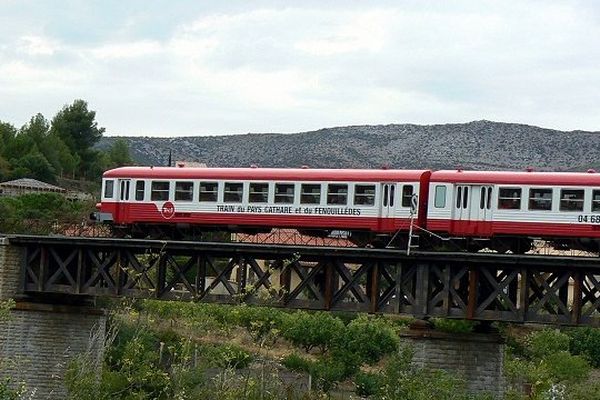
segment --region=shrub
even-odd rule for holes
[[[580,356],[575,356],[566,351],[562,351],[546,356],[545,361],[548,371],[555,381],[562,382],[574,383],[586,380],[590,372],[591,368],[587,361]]]
[[[321,359],[311,364],[310,372],[317,388],[325,392],[328,392],[337,386],[337,383],[347,378],[347,370],[344,364],[340,360],[329,357],[327,358]]]
[[[284,358],[282,361],[282,365],[288,369],[292,371],[301,372],[310,372],[310,370],[312,363],[311,361],[295,353],[292,353]]]
[[[531,357],[539,359],[543,359],[547,356],[563,351],[569,348],[570,337],[556,329],[544,329],[539,331],[533,332],[527,336],[526,343],[528,348],[528,352]]]
[[[245,368],[252,362],[253,358],[251,354],[239,346],[232,344],[221,344],[223,345],[211,346],[206,346],[202,348],[203,356],[209,366],[214,367],[240,369]]]
[[[598,400],[600,397],[600,382],[585,382],[574,385],[569,388],[567,395],[567,400]]]
[[[288,314],[282,311],[273,308],[248,306],[243,305],[236,308],[235,312],[238,322],[241,326],[245,327],[252,337],[256,341],[262,346],[267,340],[275,341],[287,318]]]
[[[12,388],[10,379],[5,378],[0,380],[0,400],[18,400],[22,399],[25,392],[25,388],[22,384],[19,388],[15,389]]]
[[[313,361],[307,359],[297,354],[292,354],[282,359],[282,364],[287,368],[292,371],[309,373],[313,378],[317,389],[327,392],[334,388],[339,382],[347,378],[356,372],[358,367],[348,364],[346,359],[332,356]]]
[[[380,374],[374,373],[367,373],[359,372],[355,378],[356,392],[359,396],[368,397],[376,394],[380,391],[383,386],[384,382],[384,376]]]
[[[373,318],[366,316],[361,316],[350,323],[336,345],[337,348],[347,355],[352,354],[356,355],[364,362],[372,364],[380,360],[384,355],[392,353],[397,349],[399,341],[397,334],[386,321],[380,318]]]
[[[452,333],[468,333],[472,332],[474,328],[477,324],[477,322],[473,321],[457,319],[453,319],[433,318],[431,321],[436,329],[440,331]]]
[[[15,305],[14,300],[10,299],[8,300],[4,300],[0,301],[0,322],[2,322],[10,318],[10,311],[14,306]]]
[[[308,353],[313,347],[318,347],[322,353],[326,352],[332,345],[335,339],[340,336],[344,329],[344,323],[338,318],[333,316],[329,313],[324,312],[310,313],[300,311],[291,315],[283,331],[283,336],[292,343],[297,346],[301,347]]]
[[[600,368],[600,328],[583,327],[581,328],[575,328],[571,329],[566,332],[570,338],[570,349],[573,354],[586,356],[593,367]]]

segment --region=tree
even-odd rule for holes
[[[18,134],[6,143],[4,153],[6,158],[10,160],[16,160],[28,154],[32,151],[38,152],[39,151],[35,142],[31,137],[27,135]]]
[[[11,173],[10,163],[1,155],[0,156],[0,181],[4,181],[4,180],[8,179]]]
[[[48,161],[37,149],[34,149],[24,156],[16,159],[11,159],[11,163],[13,167],[13,178],[24,177],[28,177],[40,180],[46,182],[55,182],[55,172],[52,166]]]
[[[0,156],[4,156],[5,160],[9,158],[7,149],[8,145],[12,142],[17,134],[15,127],[8,123],[0,121]]]
[[[49,132],[49,123],[44,116],[40,112],[30,119],[29,123],[25,124],[19,131],[18,135],[23,135],[28,137],[40,148]]]
[[[105,152],[90,149],[87,151],[87,155],[82,160],[83,169],[85,169],[86,173],[86,177],[90,180],[96,180],[101,178],[103,172],[111,168],[111,161],[109,155]]]
[[[56,172],[60,176],[68,176],[73,177],[80,163],[80,159],[78,155],[71,152],[68,146],[62,141],[58,135],[54,134],[50,134],[45,139],[42,147],[42,152],[46,158],[52,165]]]
[[[0,121],[0,155],[2,155],[8,159],[6,151],[7,147],[14,139],[16,135],[17,131],[15,127],[8,123]]]
[[[72,153],[77,154],[82,161],[82,171],[84,175],[89,175],[90,169],[94,164],[98,153],[92,150],[92,146],[98,142],[106,129],[100,128],[95,120],[96,112],[88,109],[87,101],[81,100],[75,100],[72,105],[66,105],[56,115],[52,120],[51,133],[56,134],[68,146]]]
[[[114,165],[118,167],[126,165],[129,165],[133,163],[129,152],[129,148],[127,142],[123,139],[117,139],[114,143],[109,150],[109,156],[111,161]]]

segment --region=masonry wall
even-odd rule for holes
[[[64,372],[75,355],[85,355],[91,362],[92,367],[99,372],[103,355],[106,326],[106,317],[101,310],[88,307],[52,305],[27,302],[25,298],[18,293],[23,252],[17,247],[10,246],[6,238],[0,238],[0,299],[17,298],[16,308],[12,310],[7,321],[0,321],[0,377],[10,377],[14,385],[24,383],[29,393],[35,393],[34,399],[66,399],[66,389],[63,382]]]
[[[480,334],[476,333],[464,334],[453,334],[435,331],[430,329],[423,330],[411,330],[402,334],[405,343],[409,344],[414,349],[413,363],[418,367],[441,369],[459,376],[464,379],[470,392],[475,393],[490,393],[499,397],[503,395],[505,390],[505,380],[503,374],[504,352],[504,342],[498,334]]]
[[[18,293],[18,289],[20,281],[21,265],[23,254],[23,252],[21,248],[14,246],[10,246],[8,238],[0,238],[0,300],[15,298]]]

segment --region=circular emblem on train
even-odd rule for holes
[[[173,203],[169,201],[168,201],[163,204],[163,205],[161,209],[161,213],[164,218],[166,219],[170,219],[174,216],[175,212],[175,208]]]

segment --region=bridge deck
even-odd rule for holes
[[[22,289],[25,294],[39,296],[54,294],[73,296],[113,296],[231,303],[244,302],[283,307],[328,310],[346,310],[408,314],[418,317],[440,317],[498,321],[531,322],[580,325],[598,325],[600,321],[600,259],[594,258],[484,253],[458,253],[414,252],[409,255],[400,250],[267,245],[240,243],[217,243],[33,236],[10,236],[10,244],[25,248],[22,266]]]

